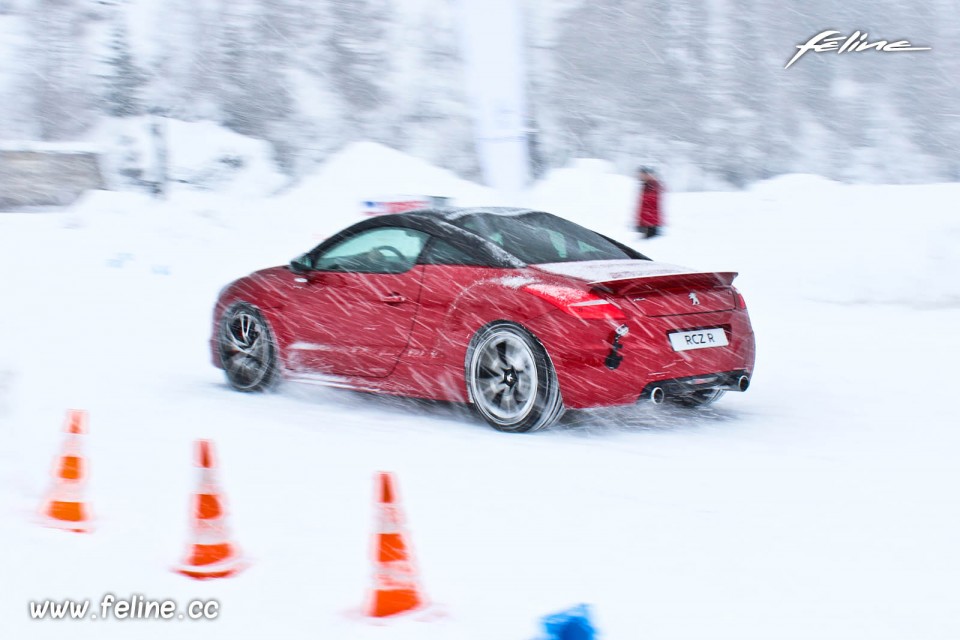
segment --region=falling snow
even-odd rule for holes
[[[535,186],[529,205],[566,200],[565,216],[593,225],[659,259],[706,269],[736,267],[757,335],[758,357],[754,383],[746,394],[729,393],[715,406],[693,412],[643,406],[570,413],[552,429],[529,437],[497,433],[462,407],[386,398],[294,383],[266,395],[234,393],[209,361],[207,341],[212,302],[223,283],[263,266],[280,264],[313,245],[312,237],[361,219],[364,187],[386,177],[446,188],[468,203],[482,187],[450,184],[445,173],[365,147],[309,186],[310,200],[294,192],[250,198],[177,187],[164,202],[136,194],[99,192],[64,212],[0,215],[0,298],[8,302],[0,323],[6,346],[0,353],[0,558],[7,577],[0,585],[0,627],[10,636],[167,637],[171,623],[33,622],[26,615],[28,599],[140,594],[148,598],[218,598],[223,609],[217,622],[177,626],[186,637],[257,637],[444,638],[536,637],[538,617],[578,602],[590,602],[603,637],[711,638],[955,638],[960,624],[951,584],[960,569],[956,414],[938,381],[951,379],[959,346],[960,306],[956,185],[854,187],[798,175],[739,193],[673,194],[667,235],[645,243],[632,236],[626,183],[580,209],[567,170]],[[357,616],[373,575],[367,552],[374,523],[371,482],[378,469],[395,470],[403,486],[407,520],[427,595],[443,616],[372,627]],[[216,441],[234,533],[251,566],[231,580],[196,585],[171,571],[186,541],[188,500],[193,487],[192,442],[200,436]],[[99,528],[86,537],[38,528],[32,519],[45,491],[65,408],[89,409],[90,496]],[[821,224],[817,213],[828,206],[845,213]],[[900,217],[908,203],[914,213],[905,231]]]
[[[422,640],[542,639],[539,618],[578,603],[589,603],[602,638],[957,640],[960,636],[958,466],[960,414],[951,393],[960,351],[960,183],[960,38],[956,0],[780,3],[542,0],[483,2],[473,15],[457,0],[0,0],[0,606],[0,638],[169,638],[318,638]],[[750,388],[695,411],[648,404],[569,412],[551,429],[527,436],[497,433],[466,406],[356,393],[331,376],[282,384],[271,394],[233,392],[210,361],[211,308],[223,285],[256,270],[286,263],[369,213],[365,204],[387,194],[449,199],[450,205],[527,207],[555,213],[628,244],[657,262],[539,265],[591,281],[707,271],[736,276],[756,332],[757,362]],[[361,616],[375,573],[369,557],[376,523],[372,481],[378,470],[394,471],[402,488],[404,520],[430,609],[422,615],[374,624]],[[231,579],[197,583],[173,572],[188,539],[194,441],[214,440],[232,531],[248,567]],[[88,496],[97,530],[84,536],[39,527],[37,521],[68,408],[90,411]],[[104,597],[218,601],[221,615],[214,621],[33,621],[29,601],[90,598],[94,607]],[[810,52],[784,70],[796,47],[827,28],[931,47],[911,54]],[[665,234],[644,242],[634,230],[638,164],[656,166],[666,185]],[[508,74],[484,73],[472,47],[489,31],[518,45]],[[500,28],[458,24],[467,15],[518,18]],[[100,176],[84,175],[68,158],[96,154]],[[521,151],[499,164],[489,148],[499,143]],[[538,283],[531,278],[502,278],[499,285],[518,288]]]

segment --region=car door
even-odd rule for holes
[[[426,233],[401,227],[382,227],[366,230],[345,239],[309,258],[312,269],[292,275],[293,312],[299,316],[291,324],[294,339],[291,344],[291,359],[300,370],[325,374],[379,378],[390,374],[407,345],[418,310],[423,270],[416,262],[427,238]]]

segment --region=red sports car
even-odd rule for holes
[[[211,343],[213,361],[238,391],[264,390],[280,377],[382,393],[472,404],[495,429],[516,432],[539,430],[555,422],[565,410],[648,401],[693,406],[711,403],[727,390],[746,391],[754,367],[754,336],[742,296],[732,285],[736,272],[699,272],[653,261],[629,247],[557,216],[533,210],[487,208],[427,210],[378,217],[350,226],[287,265],[261,270],[227,285],[216,302]]]

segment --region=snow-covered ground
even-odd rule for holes
[[[223,283],[263,266],[284,262],[357,218],[363,198],[402,190],[452,196],[462,205],[495,201],[489,191],[375,145],[349,147],[304,185],[280,195],[256,197],[176,189],[164,203],[131,193],[94,193],[68,211],[0,216],[0,638],[144,638],[177,637],[532,640],[540,616],[579,602],[592,604],[602,639],[955,639],[960,637],[960,500],[960,414],[953,389],[960,352],[960,185],[847,187],[810,176],[788,176],[736,193],[670,194],[667,235],[644,243],[629,230],[634,184],[591,161],[555,173],[533,188],[527,201],[627,240],[657,259],[696,267],[738,270],[757,335],[758,363],[752,388],[697,413],[644,406],[572,414],[548,432],[524,436],[499,434],[460,408],[289,384],[271,395],[233,393],[209,362],[206,343],[212,302]],[[372,624],[357,615],[370,585],[373,473],[396,470],[425,589],[443,616]],[[231,579],[195,583],[170,571],[186,548],[188,500],[195,484],[191,441],[201,436],[215,440],[236,539],[251,560],[248,570]],[[98,523],[94,534],[78,535],[38,527],[32,518],[46,491],[66,408],[89,409],[90,498]],[[215,622],[32,621],[29,600],[102,597],[105,593],[174,599],[217,598],[222,612]]]

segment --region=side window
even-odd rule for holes
[[[314,258],[313,265],[314,270],[327,271],[394,274],[405,272],[415,264],[428,238],[427,234],[419,231],[397,227],[384,227],[365,231],[339,242]]]
[[[433,238],[420,260],[421,264],[438,265],[454,265],[483,266],[483,261],[477,258],[469,252],[441,239]]]

